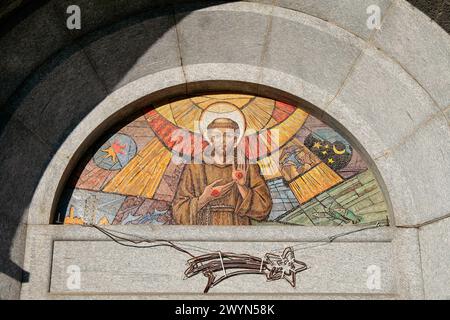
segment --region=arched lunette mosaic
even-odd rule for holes
[[[343,136],[301,108],[267,98],[237,94],[215,94],[185,99],[144,111],[142,115],[108,136],[103,142],[93,147],[71,176],[58,206],[57,223],[72,224],[97,224],[101,225],[154,224],[248,225],[287,224],[312,226],[367,225],[388,222],[387,205],[374,175],[361,155]]]

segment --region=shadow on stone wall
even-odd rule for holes
[[[193,10],[229,1],[213,2],[209,1],[190,5],[184,5],[181,13],[173,6],[163,7],[132,15],[127,18],[120,17],[115,21],[90,32],[86,35],[73,37],[69,44],[48,59],[33,72],[8,99],[0,110],[0,148],[4,151],[0,155],[0,179],[2,186],[0,192],[0,201],[2,202],[0,226],[0,272],[17,282],[16,284],[6,284],[0,279],[0,298],[17,298],[20,290],[18,283],[28,279],[28,273],[22,268],[26,229],[27,210],[39,181],[50,161],[59,147],[80,121],[100,102],[116,88],[124,85],[123,78],[128,82],[135,80],[129,73],[134,66],[157,41],[161,42],[168,31]],[[39,9],[38,3],[45,5],[48,1],[37,1],[20,19],[26,23],[28,15]],[[179,56],[170,63],[180,65]],[[108,50],[122,50],[110,56]],[[98,10],[102,10],[102,1],[94,3],[100,3]],[[156,53],[165,59],[164,52]],[[120,57],[120,60],[111,59],[111,56]],[[160,71],[146,69],[147,73]],[[94,55],[96,61],[95,65],[91,59]],[[11,61],[8,63],[20,63],[20,61]],[[102,72],[101,78],[97,72]],[[173,52],[166,52],[168,56]]]
[[[52,36],[33,39],[35,46],[30,46],[28,55],[22,60],[11,59],[5,62],[11,66],[29,65],[32,72],[23,82],[21,76],[26,73],[19,67],[10,73],[0,74],[2,89],[0,95],[0,141],[0,200],[2,204],[0,224],[0,272],[19,282],[27,280],[27,273],[22,268],[25,239],[27,210],[40,179],[57,149],[83,118],[114,89],[140,76],[138,72],[129,72],[156,42],[161,43],[177,22],[189,14],[189,9],[173,20],[173,13],[179,8],[174,6],[163,7],[163,4],[181,2],[175,0],[137,1],[132,3],[150,2],[159,4],[161,8],[143,11],[136,9],[127,11],[129,18],[121,14],[120,6],[126,6],[132,2],[123,0],[107,1],[95,1],[79,0],[75,2],[89,3],[90,18],[99,20],[87,25],[88,33],[62,34],[60,38]],[[25,6],[11,12],[0,20],[0,40],[18,23],[27,24],[37,10],[45,10],[41,18],[47,18],[45,13],[52,1],[24,1]],[[436,1],[425,1],[411,0],[450,32],[448,20],[450,9],[447,2],[440,0],[437,11]],[[31,62],[35,57],[37,61],[45,55],[39,51],[39,41],[64,45],[62,50],[55,49],[50,58],[39,62]],[[18,297],[19,290],[16,284],[4,284],[0,281],[0,298]],[[167,60],[162,65],[180,65],[177,57],[169,56],[170,49],[166,57],[162,51],[154,54]],[[31,21],[21,29],[32,38],[40,23]],[[197,9],[229,1],[214,2],[205,0],[191,9]],[[148,68],[145,73],[157,72],[162,66],[145,64]],[[58,2],[58,9],[73,3],[63,0]],[[47,21],[48,25],[55,23],[64,26],[65,20],[58,21]],[[125,29],[132,30],[133,38],[128,37],[129,32],[120,33]],[[119,44],[121,49],[113,55],[109,55]],[[4,52],[15,49],[14,42]],[[102,10],[108,13],[108,20],[102,16]],[[145,22],[151,20],[158,22],[154,24]],[[8,90],[15,93],[9,95]],[[95,56],[95,63],[91,60]]]

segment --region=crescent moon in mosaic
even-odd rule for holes
[[[334,144],[333,146],[333,150],[335,154],[341,155],[345,153],[347,151],[344,149],[342,150],[338,150]]]

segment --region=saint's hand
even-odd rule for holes
[[[201,208],[208,204],[210,202],[214,200],[219,199],[225,196],[230,192],[233,185],[234,185],[234,181],[228,183],[223,185],[219,185],[219,183],[223,181],[223,179],[218,179],[206,187],[203,193],[199,198],[199,207]]]
[[[240,186],[245,186],[247,181],[246,182],[247,178],[248,165],[244,160],[244,164],[239,164],[233,165],[232,177],[235,182]]]

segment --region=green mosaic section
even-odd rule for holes
[[[325,192],[304,204],[287,212],[276,219],[276,222],[301,225],[337,226],[335,225],[353,224],[364,225],[387,222],[388,216],[387,208],[382,193],[372,172],[367,170],[329,190]]]

